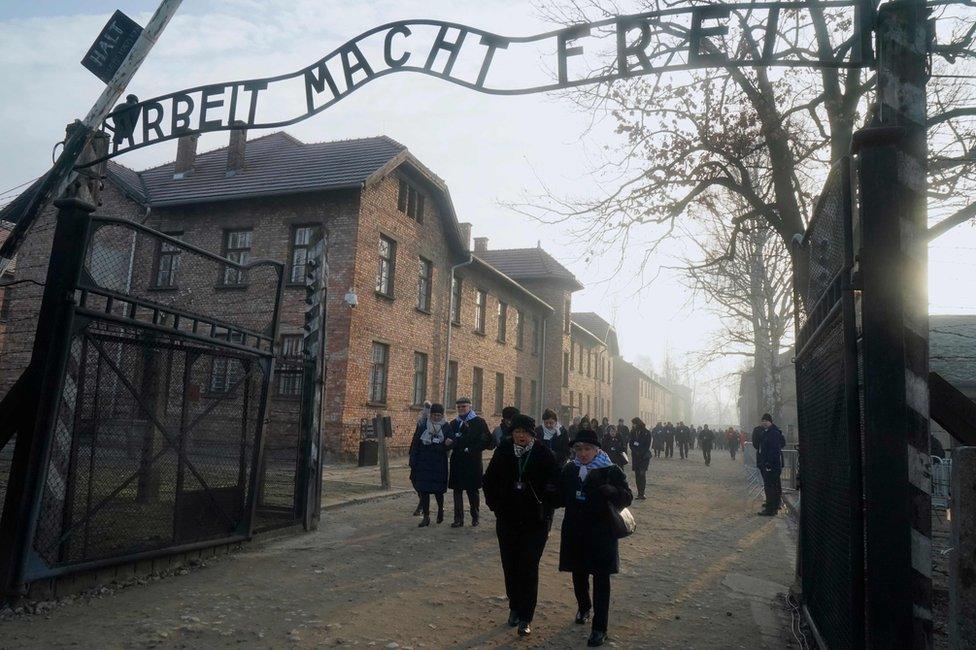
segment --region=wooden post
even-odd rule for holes
[[[389,463],[387,438],[392,436],[392,422],[389,416],[379,417],[374,419],[374,431],[376,432],[378,445],[378,462],[380,470],[380,474],[381,488],[388,491],[391,487],[389,473]]]

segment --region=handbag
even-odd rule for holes
[[[610,512],[611,528],[615,538],[620,539],[630,536],[636,531],[636,521],[632,513],[629,508],[625,508],[618,510],[613,504],[607,501]]]
[[[626,466],[630,461],[629,457],[626,451],[622,451],[624,452],[621,452],[621,461],[620,466]]]

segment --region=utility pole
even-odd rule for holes
[[[124,91],[180,5],[183,0],[161,0],[156,11],[112,78],[81,122],[82,128],[72,130],[58,159],[37,187],[32,201],[0,249],[0,277],[2,277],[37,217],[53,201],[61,196],[76,177],[75,164],[92,137],[120,99]]]
[[[857,133],[861,198],[858,266],[861,294],[864,407],[864,450],[866,646],[870,648],[930,648],[932,644],[931,481],[929,448],[926,196],[927,181],[926,92],[929,33],[928,12],[924,0],[897,0],[879,7],[877,18],[878,74],[878,125]]]

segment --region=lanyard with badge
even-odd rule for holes
[[[516,458],[518,477],[513,488],[517,491],[521,491],[525,489],[526,484],[524,480],[524,475],[531,456],[531,450],[527,450],[525,454],[520,458]]]

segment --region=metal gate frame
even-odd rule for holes
[[[29,581],[250,539],[253,534],[268,401],[274,374],[275,353],[283,288],[284,264],[268,260],[257,260],[241,265],[128,220],[91,215],[94,205],[74,197],[57,202],[59,210],[31,361],[0,409],[13,417],[7,428],[17,436],[0,525],[0,596],[20,596]],[[174,542],[165,546],[88,561],[51,566],[33,550],[47,482],[55,432],[74,421],[78,386],[66,382],[72,342],[79,330],[95,320],[164,335],[177,340],[235,353],[258,365],[262,378],[242,519],[231,533],[190,543]],[[242,273],[267,265],[277,277],[272,311],[266,331],[249,331],[201,314],[185,311],[131,295],[115,294],[84,280],[83,269],[95,226],[120,226],[184,249],[226,268],[233,268]],[[86,304],[88,294],[98,294],[111,305],[114,299],[127,305],[123,310],[95,309]],[[169,326],[159,318],[160,313],[175,317]],[[192,329],[180,328],[181,319],[192,322]],[[240,337],[240,343],[233,341],[232,332]],[[176,452],[184,459],[182,448]]]

